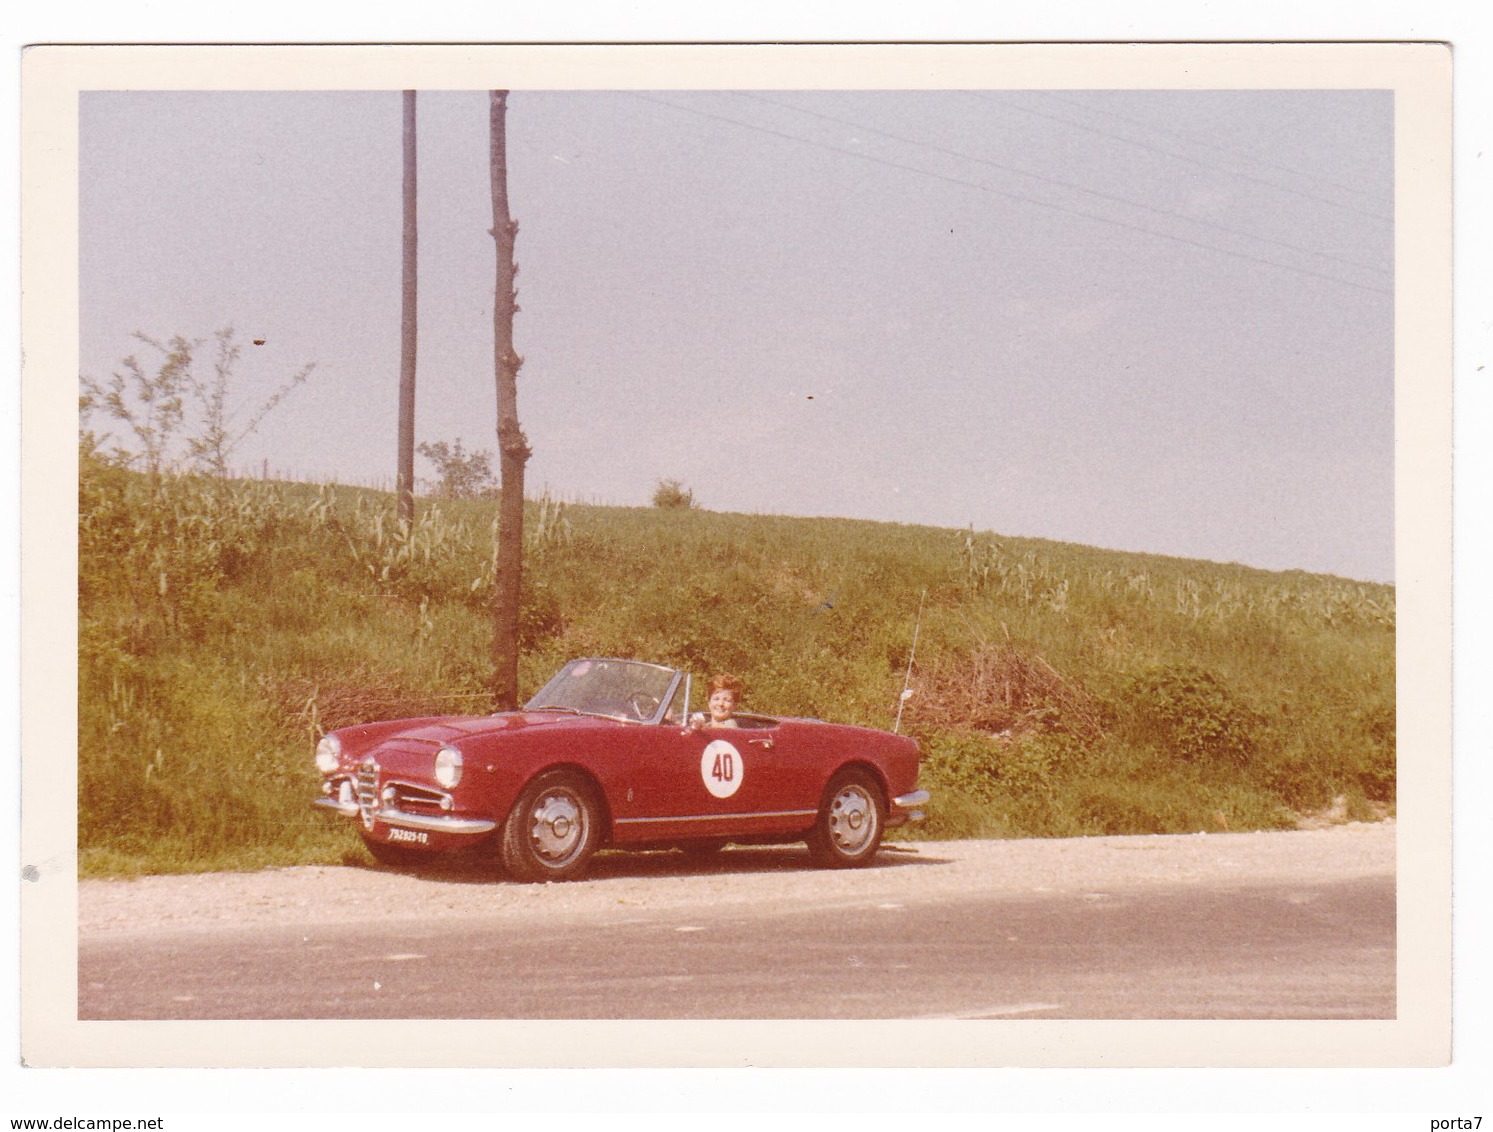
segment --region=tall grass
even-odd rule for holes
[[[624,655],[743,676],[751,708],[890,728],[894,719],[921,595],[925,609],[903,728],[921,740],[933,803],[919,836],[1041,836],[1276,827],[1346,795],[1357,813],[1394,804],[1394,593],[1390,587],[960,531],[867,522],[556,504],[547,499],[528,504],[521,684],[533,690],[573,655]],[[309,811],[317,784],[308,753],[320,730],[381,717],[486,710],[496,500],[426,501],[414,525],[399,524],[390,494],[354,488],[137,475],[87,455],[80,475],[80,845],[85,871],[188,869],[351,859],[362,853],[350,831]]]

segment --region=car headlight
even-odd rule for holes
[[[341,754],[342,750],[340,741],[333,735],[326,735],[321,738],[315,750],[315,765],[322,774],[331,774],[340,767]]]
[[[455,787],[461,779],[463,764],[462,755],[457,749],[444,745],[437,753],[435,761],[434,776],[439,784],[449,789]]]

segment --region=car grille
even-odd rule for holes
[[[450,807],[446,796],[436,791],[401,782],[396,784],[398,793],[397,805],[400,810],[415,813],[425,813],[440,814]]]
[[[379,768],[377,762],[372,759],[366,759],[358,768],[356,779],[356,787],[358,803],[365,810],[376,809],[378,804],[378,784]]]

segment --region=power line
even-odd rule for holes
[[[1124,121],[1141,129],[1167,135],[1186,143],[1202,146],[1279,171],[1343,191],[1362,196],[1375,196],[1372,191],[1341,183],[1332,179],[1273,162],[1241,148],[1228,146],[1186,133],[1143,121],[1110,109],[1048,91],[1042,91],[1044,97],[1095,113],[1099,113]],[[1384,219],[1376,215],[1375,219]]]
[[[952,184],[958,185],[1007,199],[1117,227],[1237,259],[1335,283],[1354,289],[1390,296],[1392,291],[1381,287],[1357,283],[1340,277],[1217,246],[1068,207],[1033,197],[994,188],[980,183],[936,173],[926,169],[819,142],[779,130],[675,103],[639,91],[629,91],[630,96],[681,112],[737,126],[742,128]]]
[[[1264,186],[1386,223],[1391,223],[1394,218],[1285,186],[1239,171],[1225,171],[1192,157],[1065,118],[994,98],[985,92],[967,91],[973,96],[991,101],[999,101],[1010,109],[1049,120],[1182,161],[1213,172],[1224,172]]]
[[[1334,262],[1387,275],[1392,274],[1384,268],[1189,216],[1172,210],[1162,209],[1127,198],[1008,165],[961,151],[906,137],[858,122],[793,105],[748,92],[731,92],[739,96],[875,134],[900,142],[1016,174],[1049,184],[1085,193],[1106,200],[1185,222],[1289,250],[1311,255]]]

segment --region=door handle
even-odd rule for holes
[[[748,740],[748,744],[761,746],[765,749],[769,750],[774,747],[773,739],[767,738],[762,739],[752,739]]]

